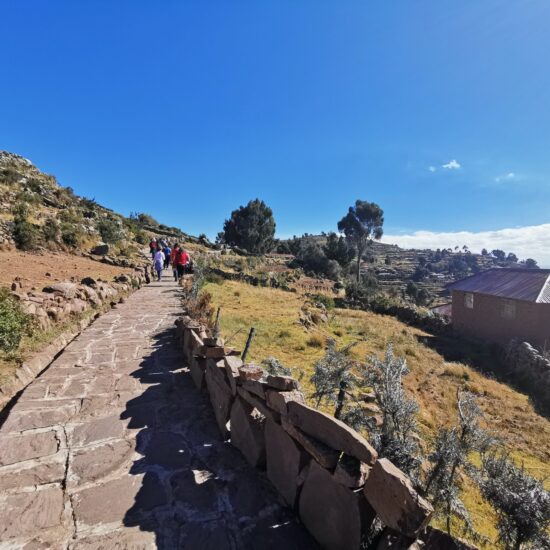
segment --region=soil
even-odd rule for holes
[[[16,277],[20,277],[24,289],[35,287],[40,290],[49,283],[74,278],[79,281],[84,277],[100,278],[109,281],[115,276],[124,273],[131,273],[133,269],[112,266],[86,258],[62,252],[25,252],[16,250],[0,251],[0,286],[10,286]]]

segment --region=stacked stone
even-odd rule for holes
[[[137,271],[132,276],[124,275],[117,276],[113,282],[96,281],[90,277],[86,277],[79,284],[69,281],[55,283],[44,288],[41,292],[34,289],[26,291],[19,277],[11,285],[11,295],[20,301],[23,311],[32,317],[40,329],[44,330],[92,308],[99,308],[106,305],[114,305],[135,288],[139,288],[145,281],[144,271]],[[9,379],[3,381],[0,391],[0,409],[6,405],[13,396],[27,386],[81,330],[87,326],[94,317],[82,318],[76,327],[60,335],[51,343],[34,356],[26,360],[22,364]]]
[[[386,459],[378,457],[376,452],[365,438],[342,422],[307,405],[297,382],[293,377],[268,375],[257,365],[244,363],[218,339],[207,337],[203,327],[188,317],[177,320],[178,333],[196,387],[208,393],[222,437],[240,450],[251,465],[263,469],[288,506],[296,511],[304,524],[323,549],[359,549],[363,539],[376,517],[385,527],[375,548],[416,549],[471,548],[427,526],[433,511],[432,506],[416,492],[407,476]]]
[[[80,284],[70,281],[59,282],[46,286],[40,291],[34,288],[28,290],[24,288],[22,280],[18,277],[11,285],[12,294],[21,304],[23,311],[33,317],[39,327],[43,330],[49,329],[57,323],[67,320],[72,315],[78,315],[93,307],[98,308],[106,304],[112,303],[135,288],[140,287],[145,281],[145,276],[142,270],[136,270],[133,275],[119,275],[113,282],[97,281],[89,277],[84,278]]]

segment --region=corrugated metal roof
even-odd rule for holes
[[[493,268],[448,285],[449,289],[497,296],[507,298],[527,301],[537,303],[550,303],[550,269]]]

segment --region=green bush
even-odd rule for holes
[[[3,288],[0,291],[0,350],[7,353],[16,351],[25,332],[29,326],[29,318],[22,310],[18,301],[11,295],[7,289]]]
[[[335,303],[334,298],[325,294],[316,294],[312,296],[312,300],[316,303],[321,304],[328,310],[334,309],[335,305]]]
[[[55,219],[51,217],[47,219],[42,227],[42,233],[46,242],[56,242],[59,240],[60,232],[60,228],[59,223]]]
[[[71,247],[77,247],[81,244],[83,237],[83,233],[81,229],[77,226],[69,222],[63,222],[61,225],[61,237],[64,244]]]
[[[28,205],[24,202],[17,202],[14,208],[14,224],[13,235],[16,246],[22,250],[31,250],[37,247],[39,239],[39,234],[37,229],[33,224],[28,221]]]
[[[122,229],[116,220],[109,218],[105,218],[100,221],[97,225],[97,229],[100,234],[102,239],[105,243],[114,244],[118,242],[123,238],[123,234]]]

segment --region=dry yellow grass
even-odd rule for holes
[[[335,310],[329,313],[329,322],[308,331],[298,323],[304,296],[273,289],[253,287],[242,283],[226,281],[222,284],[209,283],[204,290],[212,294],[214,305],[222,307],[221,324],[222,335],[227,338],[239,329],[243,329],[229,344],[242,350],[249,327],[255,326],[257,334],[251,348],[249,359],[258,363],[270,356],[277,357],[285,366],[296,367],[296,374],[302,376],[302,385],[307,397],[312,394],[312,387],[309,381],[315,361],[323,355],[323,349],[307,344],[311,339],[332,337],[341,345],[358,340],[362,342],[352,349],[355,356],[363,360],[373,354],[381,356],[389,343],[393,344],[395,353],[406,358],[411,372],[405,379],[405,387],[420,405],[419,421],[424,441],[431,441],[439,427],[453,423],[456,418],[456,394],[458,389],[467,389],[481,396],[480,402],[485,414],[486,427],[502,440],[505,447],[536,477],[542,478],[550,475],[550,422],[536,413],[526,396],[501,383],[486,377],[467,365],[447,362],[441,355],[420,341],[430,335],[420,330],[408,326],[394,318],[363,311]],[[493,513],[472,483],[464,482],[464,500],[479,531],[494,540],[496,533]]]

